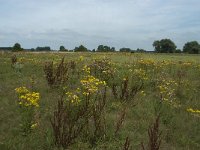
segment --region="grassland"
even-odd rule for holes
[[[107,150],[125,149],[126,141],[130,144],[126,149],[142,149],[141,142],[146,149],[150,149],[148,145],[149,141],[148,131],[150,126],[154,124],[156,118],[159,116],[159,127],[158,132],[161,133],[161,144],[160,149],[173,150],[196,150],[200,149],[200,69],[200,55],[172,54],[161,54],[119,53],[14,53],[10,53],[0,52],[0,149],[23,150],[58,150],[63,149],[63,145],[55,142],[55,132],[53,129],[51,121],[58,109],[57,103],[62,99],[71,107],[66,110],[67,114],[74,112],[71,117],[79,117],[79,121],[74,121],[68,123],[74,125],[74,130],[83,125],[78,134],[67,147],[69,149],[109,149]],[[37,109],[34,106],[34,121],[35,127],[25,134],[22,128],[24,113],[21,111],[25,106],[19,104],[20,99],[15,89],[23,86],[32,91],[38,92],[40,96]],[[55,82],[49,83],[43,67],[45,66],[56,75],[56,67],[58,72],[58,67],[63,57],[65,57],[62,69],[67,69],[65,74],[61,71],[59,76]],[[90,104],[87,107],[87,115],[78,116],[79,111],[86,107],[85,102],[87,97]],[[14,54],[17,58],[17,62],[11,64],[11,59]],[[53,61],[53,69],[47,67],[47,62]],[[88,80],[91,76],[94,80]],[[76,99],[76,105],[73,104]],[[90,95],[90,100],[87,96]]]

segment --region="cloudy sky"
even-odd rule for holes
[[[0,0],[0,47],[7,46],[13,46],[15,42],[19,42],[23,48],[34,48],[38,46],[49,46],[53,49],[59,49],[59,45],[64,45],[66,48],[71,49],[82,44],[91,50],[101,44],[116,47],[116,48],[127,47],[134,49],[141,48],[148,50],[153,50],[152,44],[154,40],[159,40],[163,38],[171,38],[179,48],[182,48],[185,42],[195,40],[200,43],[200,0]]]

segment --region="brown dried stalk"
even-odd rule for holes
[[[162,139],[161,138],[161,132],[159,130],[159,123],[160,115],[158,115],[154,123],[152,124],[154,125],[150,125],[148,131],[148,135],[149,139],[148,144],[146,150],[159,150],[160,148]],[[145,150],[145,147],[143,143],[141,143],[142,149]]]
[[[63,97],[58,101],[57,106],[57,107],[54,112],[53,116],[50,120],[53,131],[55,144],[56,145],[59,147],[67,148],[72,144],[74,143],[77,138],[81,135],[81,133],[85,126],[86,122],[84,118],[87,118],[88,112],[84,107],[79,109],[75,112],[73,112],[72,108],[64,102]]]
[[[117,135],[117,134],[121,128],[124,122],[126,114],[126,108],[124,108],[120,113],[118,118],[117,119],[116,127],[115,131],[115,135]]]
[[[127,135],[125,142],[123,146],[123,150],[130,150],[130,139]]]
[[[64,56],[58,66],[54,68],[53,62],[46,62],[44,68],[45,75],[49,86],[58,85],[66,81],[67,81],[68,77],[68,64],[66,63],[64,63]]]
[[[11,60],[11,65],[12,69],[17,62],[17,56],[16,55],[12,55]]]

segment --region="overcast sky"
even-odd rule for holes
[[[23,48],[35,48],[38,46],[49,46],[53,49],[59,49],[59,45],[64,45],[66,48],[71,49],[82,44],[90,49],[96,48],[100,44],[117,47],[115,48],[128,47],[133,49],[142,48],[148,50],[153,50],[152,44],[154,40],[159,40],[163,38],[169,38],[174,41],[177,46],[182,49],[185,42],[195,40],[200,43],[200,0],[0,0],[0,47],[7,46],[12,46],[17,42],[19,42]]]

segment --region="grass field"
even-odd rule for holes
[[[173,54],[153,54],[131,53],[22,53],[10,53],[0,52],[0,150],[51,150],[74,149],[92,149],[99,150],[104,149],[111,150],[122,149],[126,150],[130,149],[152,149],[153,145],[157,145],[158,149],[175,150],[200,150],[200,55]],[[14,55],[18,58],[16,62]],[[61,61],[64,56],[64,62]],[[155,142],[151,139],[156,139]],[[159,140],[161,143],[159,147]]]

